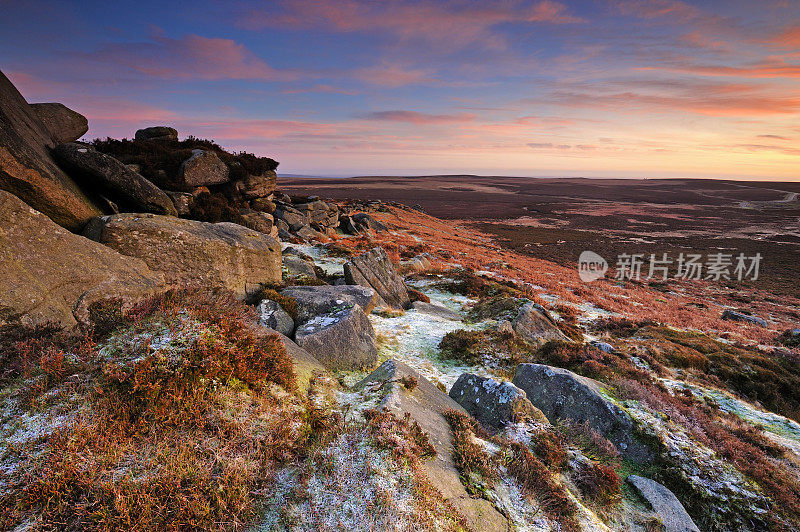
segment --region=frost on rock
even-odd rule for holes
[[[343,275],[343,266],[346,259],[342,257],[338,257],[330,256],[324,246],[319,246],[311,244],[301,244],[282,242],[281,244],[283,249],[290,247],[295,249],[304,254],[314,259],[314,263],[318,266],[328,275]]]

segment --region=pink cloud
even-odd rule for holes
[[[391,87],[396,87],[414,84],[439,82],[428,70],[409,68],[396,64],[383,63],[372,67],[355,70],[345,74],[348,76],[370,84]]]
[[[743,66],[705,65],[686,64],[681,66],[653,67],[643,67],[638,70],[660,70],[716,77],[766,78],[800,78],[800,65],[791,64],[781,61],[769,61]]]
[[[369,120],[403,122],[419,125],[442,124],[448,124],[472,122],[476,118],[474,114],[465,113],[457,114],[429,114],[412,111],[395,110],[391,111],[386,111],[369,113],[363,117]]]
[[[217,38],[209,38],[197,35],[190,35],[177,39],[167,37],[158,29],[149,42],[127,43],[108,43],[95,53],[78,55],[88,62],[99,62],[113,66],[123,66],[149,76],[162,79],[199,79],[208,80],[231,79],[245,79],[271,81],[285,81],[297,78],[299,74],[273,68],[247,48],[231,39]]]
[[[702,13],[699,9],[684,2],[676,0],[617,0],[614,4],[619,11],[624,14],[641,18],[650,19],[669,16],[684,20],[690,19],[696,17]]]
[[[557,24],[578,23],[585,22],[585,19],[571,15],[567,6],[561,3],[547,0],[536,3],[531,9],[526,20],[530,22],[543,22]]]
[[[282,90],[282,94],[292,94],[315,93],[326,93],[348,95],[356,95],[361,93],[358,91],[344,89],[325,84],[318,84],[310,87],[289,89]]]

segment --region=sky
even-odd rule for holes
[[[683,2],[678,0],[512,1],[463,1],[289,0],[284,2],[148,1],[127,2],[0,0],[0,67],[30,102],[59,101],[89,117],[89,138],[131,138],[138,127],[172,124],[182,135],[213,139],[225,147],[272,157],[280,162],[279,173],[327,176],[459,173],[498,175],[617,177],[705,177],[800,181],[800,0],[738,0]]]

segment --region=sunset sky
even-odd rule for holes
[[[466,173],[505,175],[746,178],[800,180],[800,0],[718,1],[629,0],[504,2],[397,2],[310,0],[279,2],[58,2],[0,0],[0,67],[30,101],[60,101],[89,117],[89,137],[131,137],[138,127],[171,124],[182,134],[214,139],[224,146],[279,159],[281,173],[327,175]]]

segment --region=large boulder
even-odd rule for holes
[[[147,179],[135,172],[113,157],[99,152],[87,144],[70,142],[59,145],[53,151],[54,156],[64,170],[77,181],[101,194],[106,194],[124,204],[130,205],[133,209],[174,216],[178,214],[176,207],[168,195]]]
[[[60,103],[35,103],[30,105],[49,133],[54,143],[57,144],[75,141],[82,137],[88,130],[88,121],[85,116],[72,110]]]
[[[290,286],[282,290],[282,294],[294,298],[297,303],[297,317],[299,322],[304,322],[316,316],[333,312],[340,309],[357,305],[366,313],[371,312],[375,306],[377,296],[373,290],[365,287],[343,285],[337,286],[323,285],[321,286]]]
[[[252,200],[260,198],[268,198],[275,191],[277,184],[277,175],[275,171],[267,171],[260,175],[247,175],[242,180],[236,181],[235,187],[237,192],[246,200]]]
[[[495,432],[503,429],[507,424],[527,420],[543,423],[547,423],[547,419],[539,409],[535,407],[527,398],[525,392],[507,381],[501,381],[464,372],[458,379],[452,387],[449,393],[450,397],[459,404],[489,430]]]
[[[154,126],[137,130],[135,133],[135,140],[164,141],[178,141],[178,133],[176,129],[166,126]]]
[[[565,341],[569,341],[569,339],[557,326],[554,320],[545,309],[538,305],[528,301],[521,309],[512,323],[513,330],[519,336],[530,343],[536,345],[540,345],[552,340]]]
[[[55,163],[50,156],[49,150],[55,146],[50,133],[35,112],[4,74],[0,73],[0,189],[10,192],[38,211],[43,213],[60,225],[74,231],[79,231],[90,218],[101,214],[100,210]]]
[[[449,424],[442,414],[449,409],[464,412],[463,408],[435,386],[410,367],[400,362],[388,360],[354,387],[359,390],[366,388],[383,387],[388,388],[388,392],[380,404],[380,408],[385,408],[402,419],[407,413],[412,421],[416,422],[428,437],[436,452],[435,458],[422,462],[422,468],[427,477],[444,498],[465,518],[468,528],[473,531],[504,531],[509,529],[508,520],[487,500],[470,496],[462,483],[452,455],[452,438]],[[416,382],[417,386],[404,386],[401,380],[412,377]]]
[[[304,213],[309,224],[316,229],[320,231],[325,231],[337,227],[339,223],[339,210],[337,206],[333,204],[329,204],[320,200],[314,200],[306,203],[296,204],[295,208],[302,213]]]
[[[312,317],[295,330],[295,341],[331,370],[345,370],[360,369],[374,365],[377,360],[377,353],[374,330],[368,318],[359,305]]]
[[[537,364],[524,363],[517,367],[512,383],[525,392],[531,403],[543,412],[550,421],[569,420],[579,423],[587,423],[595,430],[613,443],[623,456],[639,463],[651,463],[654,459],[654,452],[637,438],[634,422],[623,410],[603,395],[602,386],[596,381],[576,374],[565,369]]]
[[[283,258],[283,268],[289,278],[306,277],[314,279],[317,277],[313,262],[308,261],[301,257],[295,254],[288,254],[284,253]]]
[[[282,220],[286,223],[290,231],[296,231],[301,228],[308,225],[308,220],[306,214],[294,208],[294,207],[283,204],[275,209],[274,215],[275,219]]]
[[[125,307],[139,298],[153,295],[164,289],[164,276],[153,271],[141,260],[125,256],[107,247],[67,231],[8,192],[0,191],[0,304],[0,325],[10,322],[36,324],[54,321],[69,328],[88,321],[90,304],[117,298]]]
[[[626,479],[650,505],[660,519],[664,532],[699,532],[699,529],[675,495],[669,489],[657,482],[637,475],[631,475]]]
[[[462,321],[464,316],[439,304],[420,301],[414,301],[411,306],[419,312],[425,314],[447,320],[458,321]]]
[[[279,242],[271,237],[233,223],[209,223],[150,214],[126,213],[94,218],[87,227],[85,235],[127,255],[143,259],[152,269],[164,272],[167,281],[178,285],[228,289],[238,297],[244,297],[248,290],[253,290],[264,284],[275,284],[281,282],[281,252]]]
[[[182,163],[180,172],[181,184],[187,187],[192,187],[214,185],[225,183],[230,180],[230,168],[219,157],[215,152],[196,148],[192,153],[191,157]]]
[[[246,209],[240,211],[241,222],[244,226],[257,231],[274,236],[277,236],[277,228],[274,224],[273,216],[264,212],[263,212]]]
[[[384,249],[380,247],[376,247],[358,256],[354,257],[344,264],[344,274],[346,282],[351,285],[359,285],[372,288],[378,295],[378,306],[403,309],[409,308],[411,304],[407,288],[403,280],[396,272]]]
[[[260,324],[276,331],[284,335],[289,336],[293,334],[295,327],[294,321],[290,315],[276,302],[265,298],[258,306],[257,310]]]

